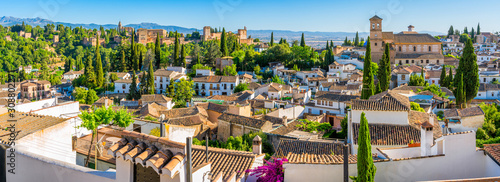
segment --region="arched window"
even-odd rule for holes
[[[431,52],[431,46],[428,47],[429,52]]]
[[[372,29],[375,29],[375,24],[372,24]]]
[[[380,28],[380,24],[377,24],[377,28]]]
[[[124,83],[122,86],[122,89],[125,89],[126,87]]]
[[[416,46],[413,47],[414,52],[416,52]]]
[[[402,50],[402,47],[400,45],[399,47],[399,52],[403,51]]]

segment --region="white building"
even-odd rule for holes
[[[330,92],[322,91],[318,91],[315,96],[315,99],[311,102],[307,103],[305,107],[305,112],[310,114],[321,115],[325,113],[327,116],[344,115],[347,113],[346,107],[350,104],[352,100],[360,98],[359,96],[347,95]]]
[[[237,76],[203,76],[199,77],[195,77],[193,78],[195,90],[197,95],[203,96],[222,95],[232,95],[235,87],[239,84],[239,77]]]
[[[288,85],[284,85],[272,82],[271,83],[265,84],[260,86],[259,88],[255,89],[255,95],[260,95],[262,94],[267,95],[269,99],[274,100],[280,99],[286,95],[288,96],[292,96],[290,95],[292,92],[292,87]]]
[[[114,93],[129,93],[130,87],[132,83],[132,79],[119,79],[114,82],[115,90],[114,88]],[[137,90],[139,90],[139,87],[140,83],[138,78],[136,81]]]
[[[461,109],[449,109],[444,111],[444,117],[447,122],[447,127],[450,131],[452,133],[468,131],[477,131],[478,128],[482,127],[485,118],[484,117],[484,113],[480,107],[476,106],[477,107],[472,107]]]
[[[77,78],[84,73],[83,70],[79,71],[74,71],[72,70],[63,74],[63,79],[67,79],[72,80]]]
[[[421,67],[414,65],[407,66],[403,65],[404,66],[398,66],[400,67],[396,68],[394,72],[397,76],[397,85],[395,86],[399,86],[404,84],[408,84],[410,80],[410,76],[415,75],[421,76],[419,75],[421,75],[422,67]],[[424,79],[425,77],[425,69],[424,71]]]
[[[306,83],[306,78],[313,77],[324,77],[323,73],[319,71],[299,71],[296,73],[296,77],[300,79],[304,83]]]
[[[173,82],[178,82],[182,79],[186,79],[188,78],[186,74],[184,74],[181,72],[174,71],[170,71],[166,69],[159,69],[154,72],[154,76],[155,92],[160,94],[165,93],[168,88],[172,79]]]
[[[493,100],[495,100],[500,99],[500,86],[499,84],[481,83],[480,82],[480,87],[479,87],[477,95],[474,99]]]

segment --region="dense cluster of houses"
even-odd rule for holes
[[[454,35],[442,41],[429,35],[416,33],[413,26],[400,33],[382,32],[382,19],[376,15],[370,19],[374,59],[381,52],[382,42],[391,42],[393,47],[390,89],[366,99],[360,99],[363,77],[363,58],[366,53],[364,48],[341,46],[335,47],[335,61],[325,70],[318,68],[299,71],[290,69],[277,62],[270,63],[262,70],[269,70],[283,81],[279,83],[258,79],[254,72],[246,72],[233,76],[215,75],[212,69],[198,69],[193,77],[186,76],[191,70],[181,67],[168,67],[154,71],[155,94],[142,95],[138,100],[125,100],[133,81],[132,73],[111,72],[119,78],[114,81],[114,91],[109,91],[92,105],[86,105],[70,100],[73,89],[71,81],[81,76],[82,71],[71,71],[63,74],[64,84],[52,86],[48,81],[28,80],[23,82],[16,88],[17,100],[15,117],[21,127],[16,142],[18,170],[35,171],[27,175],[15,175],[7,173],[7,179],[14,181],[33,181],[44,175],[45,181],[137,181],[142,178],[151,181],[216,181],[257,181],[246,170],[264,165],[264,146],[272,146],[273,157],[287,159],[285,166],[285,181],[343,181],[345,168],[350,176],[355,176],[361,115],[365,113],[371,138],[371,150],[377,171],[374,181],[424,181],[462,179],[473,181],[500,180],[500,144],[485,145],[481,148],[476,148],[475,132],[484,124],[484,112],[476,103],[497,103],[500,96],[499,76],[498,41],[493,34],[482,33],[477,39],[475,46],[478,58],[480,83],[478,95],[468,108],[453,108],[454,94],[448,88],[440,87],[445,96],[440,96],[419,86],[408,86],[410,77],[414,75],[422,76],[429,85],[440,85],[441,69],[447,69],[454,75],[454,68],[448,68],[444,65],[457,65],[458,59],[442,56],[447,53],[460,55],[463,46]],[[89,131],[76,127],[83,123],[77,114],[94,107],[107,107],[116,110],[125,109],[134,116],[133,123],[123,128],[107,126],[99,127],[96,138]],[[225,142],[255,131],[266,135],[266,140],[257,135],[249,144],[253,150],[247,151],[192,145],[187,138]],[[170,84],[183,80],[193,80],[194,97],[182,108],[176,108],[174,99],[165,96]],[[328,138],[325,131],[308,131],[302,127],[304,120],[330,124],[329,131],[337,132],[346,131],[346,138]],[[6,103],[9,98],[6,85],[0,85],[0,126],[8,127]],[[218,60],[218,66],[232,64],[231,58],[225,57]],[[241,84],[247,84],[247,90],[235,92],[235,88]],[[8,141],[7,131],[1,130],[0,139]],[[412,110],[412,103],[418,104],[424,111]],[[347,154],[347,169],[343,166],[345,150]],[[254,47],[259,51],[265,51],[266,45]],[[139,88],[142,75],[138,74],[136,82]],[[90,168],[82,167],[91,162]]]

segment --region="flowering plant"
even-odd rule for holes
[[[274,157],[269,161],[264,160],[265,164],[265,165],[257,167],[258,168],[246,170],[246,172],[250,172],[250,176],[257,176],[258,178],[257,182],[283,182],[284,180],[284,173],[283,162],[287,162],[289,161],[285,158],[274,158]]]

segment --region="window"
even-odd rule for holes
[[[380,26],[380,24],[377,24],[377,28],[381,27]]]
[[[333,102],[329,102],[329,106],[333,106]]]
[[[124,83],[122,86],[122,89],[125,89],[126,87]]]
[[[409,62],[409,60],[406,60],[407,65]]]
[[[437,64],[439,64],[439,60],[437,60]]]
[[[413,60],[410,62],[414,63],[416,61]]]
[[[416,52],[416,46],[413,47],[414,52]]]
[[[403,74],[402,76],[401,74],[401,78],[402,80],[406,80],[406,75]]]
[[[429,62],[429,60],[426,60],[427,65]]]
[[[478,96],[481,96],[481,94],[478,94]]]
[[[422,65],[424,61],[422,59],[421,61]]]
[[[486,82],[486,78],[483,78],[483,82]]]
[[[375,37],[377,37],[377,34],[375,34]]]
[[[312,109],[310,107],[308,110],[308,113],[312,113]]]
[[[323,110],[320,110],[319,114],[322,115],[323,114]]]
[[[373,45],[377,46],[377,43],[376,43]]]
[[[372,24],[372,29],[375,29],[375,24]]]
[[[403,51],[402,50],[401,46],[399,46],[399,52]]]
[[[435,80],[432,80],[433,85],[435,82]]]
[[[431,46],[428,47],[429,52],[431,52]]]
[[[402,61],[400,59],[399,61],[399,65],[402,65]]]

